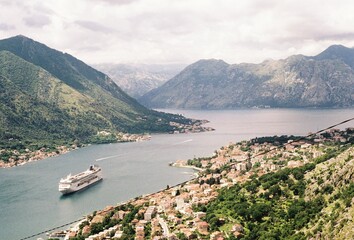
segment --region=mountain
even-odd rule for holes
[[[50,48],[45,45],[23,36],[18,36],[0,41],[0,143],[2,147],[20,148],[40,142],[48,145],[52,142],[62,142],[69,143],[74,141],[85,142],[91,142],[98,132],[108,132],[113,134],[121,132],[128,133],[161,132],[174,131],[178,124],[170,125],[171,122],[182,124],[189,124],[193,121],[179,116],[153,111],[144,107],[124,92],[106,75],[96,70],[70,55]]]
[[[100,64],[98,65],[94,65],[95,68],[105,73],[123,90],[131,96],[135,98],[140,97],[151,90],[158,87],[181,71],[183,67],[180,65],[171,64],[161,65],[144,65],[112,64]]]
[[[352,48],[348,48],[344,46],[340,45],[332,45],[324,51],[318,55],[314,57],[317,60],[326,60],[330,59],[335,60],[337,59],[342,61],[352,68],[354,68],[354,49]]]
[[[139,99],[142,104],[149,107],[160,108],[214,109],[228,109],[248,107],[350,107],[354,106],[354,53],[354,49],[338,46],[332,46],[315,57],[299,55],[291,56],[282,60],[268,60],[258,64],[228,64],[221,60],[201,60],[187,67],[183,71],[160,87],[149,92]]]

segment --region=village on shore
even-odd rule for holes
[[[6,168],[20,166],[24,164],[41,160],[51,157],[55,157],[88,145],[88,144],[73,143],[73,144],[54,146],[44,146],[37,149],[31,149],[27,148],[18,150],[19,149],[0,149],[0,168]],[[106,131],[99,131],[96,136],[97,140],[96,143],[125,142],[137,142],[150,140],[151,136],[148,134],[136,134],[120,133],[114,134],[110,132]],[[169,124],[177,129],[170,134],[187,133],[195,133],[207,131],[213,131],[214,129],[210,127],[201,126],[209,121],[206,120],[193,120],[193,124],[189,125],[172,122]]]
[[[138,240],[147,239],[207,239],[220,240],[232,236],[237,239],[242,237],[244,233],[244,227],[236,222],[230,226],[229,232],[210,231],[210,224],[205,220],[206,212],[201,210],[205,205],[217,198],[219,189],[228,187],[247,181],[256,174],[258,176],[284,168],[295,168],[310,162],[324,154],[328,145],[346,143],[353,140],[354,128],[348,128],[343,131],[332,129],[321,134],[316,134],[301,138],[289,136],[255,138],[251,140],[237,143],[232,143],[217,150],[212,157],[176,161],[172,166],[179,167],[191,167],[198,170],[198,176],[186,182],[173,186],[167,186],[166,189],[155,193],[137,197],[116,206],[109,206],[88,216],[74,227],[65,232],[66,239],[85,239],[92,240],[115,239],[134,239]]]
[[[0,156],[7,156],[5,161],[0,159],[0,168],[6,168],[20,166],[28,163],[46,159],[52,157],[58,156],[88,145],[90,144],[80,144],[74,143],[70,145],[62,145],[53,147],[44,146],[37,150],[31,150],[28,148],[20,150],[14,149],[0,149]],[[148,140],[152,137],[150,135],[132,134],[119,134],[119,142],[128,142],[143,141]],[[97,134],[104,137],[112,134],[102,131]]]

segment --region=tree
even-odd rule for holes
[[[102,231],[103,231],[103,227],[102,223],[93,223],[92,222],[91,227],[90,235],[93,235]]]
[[[280,187],[278,186],[280,185],[273,185],[275,186],[271,186],[269,189],[269,194],[276,198],[282,195],[282,191]]]
[[[176,235],[179,240],[188,240],[188,239],[184,233],[182,232],[178,232]]]

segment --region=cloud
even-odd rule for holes
[[[92,0],[90,1],[99,3],[100,2],[112,5],[126,5],[131,4],[135,2],[140,1],[141,0]]]
[[[165,63],[190,63],[202,58],[220,58],[230,63],[247,62],[260,62],[268,58],[284,58],[292,54],[301,54],[310,55],[317,54],[332,44],[341,44],[350,47],[354,46],[353,15],[354,4],[353,0],[342,0],[341,5],[335,0],[301,0],[297,1],[287,0],[251,0],[243,1],[225,0],[105,0],[45,0],[18,1],[0,0],[0,6],[3,10],[0,16],[0,35],[6,37],[20,34],[25,35],[59,50],[68,52],[89,63],[113,62],[118,63]]]
[[[9,0],[0,0],[0,5],[3,6],[10,6],[15,5],[20,1],[18,0],[13,0],[15,1]]]
[[[50,18],[45,15],[33,15],[35,16],[24,17],[23,20],[26,26],[37,28],[41,28],[45,26],[50,24],[51,22]]]
[[[333,40],[337,41],[346,40],[353,40],[354,38],[354,32],[344,32],[342,33],[324,34],[320,36],[319,37],[320,40],[326,39],[327,40]]]
[[[10,30],[14,30],[15,28],[15,26],[4,23],[0,23],[0,30],[6,31]]]
[[[81,51],[90,52],[94,52],[103,51],[104,49],[104,47],[102,46],[85,46],[87,47],[82,47],[77,50]]]
[[[92,31],[96,32],[109,33],[115,30],[112,30],[114,29],[105,26],[96,22],[91,21],[79,20],[74,22],[76,23],[75,24],[79,25],[79,26]]]

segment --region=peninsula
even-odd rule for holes
[[[33,144],[27,148],[14,149],[9,147],[0,150],[0,168],[5,168],[19,166],[23,165],[27,163],[42,160],[50,157],[54,157],[85,146],[90,145],[76,141],[71,144],[67,143],[66,145],[56,144]],[[108,143],[131,142],[136,142],[149,140],[152,137],[148,134],[113,133],[105,131],[100,131],[91,139],[90,144],[104,144]],[[170,132],[171,134],[188,133],[195,133],[214,130],[214,128],[202,126],[208,122],[207,120],[200,120],[192,119],[190,124],[185,124],[174,122],[170,122],[170,124],[175,130]]]

